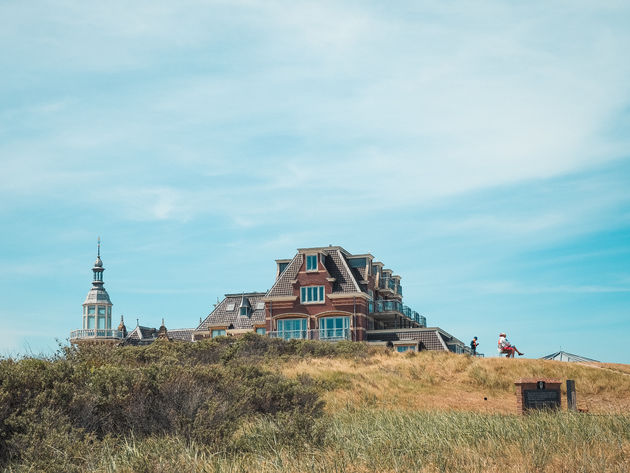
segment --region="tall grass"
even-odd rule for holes
[[[288,443],[281,423],[269,418],[260,419],[243,429],[230,448],[218,451],[174,437],[154,437],[142,439],[126,439],[115,444],[110,441],[92,459],[89,469],[95,472],[251,472],[270,473],[293,472],[472,472],[503,473],[507,470],[518,473],[543,472],[624,473],[630,470],[630,415],[591,415],[564,413],[539,413],[523,417],[457,412],[440,413],[418,412],[397,412],[359,409],[346,410],[315,422],[326,431],[323,445],[314,445],[306,438],[297,438]],[[9,471],[17,472],[29,471],[27,466],[18,466]]]
[[[480,359],[444,353],[397,354],[356,344],[286,342],[253,335],[238,339],[223,338],[196,344],[159,344],[135,348],[87,347],[66,349],[51,359],[0,359],[0,464],[5,472],[218,472],[474,472],[630,472],[630,417],[623,408],[630,405],[630,376],[620,366],[587,366],[535,360]],[[577,380],[579,406],[588,401],[589,413],[544,412],[526,416],[515,416],[514,380],[527,375]]]

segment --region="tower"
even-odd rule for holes
[[[93,277],[92,286],[89,291],[83,304],[82,321],[82,329],[71,332],[70,338],[73,343],[82,340],[115,340],[123,338],[121,330],[112,330],[112,304],[108,294],[104,287],[103,274],[104,269],[102,261],[100,257],[100,239],[99,237],[97,248],[97,257],[92,269],[93,273]]]

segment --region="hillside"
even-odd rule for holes
[[[626,472],[630,470],[630,379],[626,365],[582,365],[536,360],[485,359],[447,353],[428,352],[400,354],[351,342],[331,343],[274,340],[252,334],[239,338],[223,337],[194,344],[157,342],[147,347],[104,347],[64,348],[51,359],[0,359],[0,468],[7,472],[264,472],[460,472],[504,472],[508,457],[511,472]],[[514,379],[535,376],[576,380],[579,406],[589,413],[538,413],[526,416],[515,415]]]
[[[330,389],[323,395],[328,411],[334,411],[343,406],[368,406],[398,410],[451,410],[490,413],[512,414],[516,412],[514,381],[526,377],[543,377],[576,380],[578,407],[591,413],[621,413],[630,411],[630,369],[629,365],[596,363],[584,364],[531,359],[479,358],[440,352],[429,352],[400,354],[388,351],[374,351],[371,356],[364,358],[309,359],[294,363],[282,364],[278,369],[289,377],[307,374],[322,381]],[[566,387],[563,383],[563,404],[566,399]]]

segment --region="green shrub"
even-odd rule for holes
[[[224,338],[196,344],[156,343],[147,347],[107,347],[101,346],[69,347],[50,359],[0,359],[0,465],[9,462],[34,462],[39,450],[41,469],[49,471],[48,462],[80,469],[85,463],[71,452],[84,450],[84,444],[106,441],[108,437],[122,438],[131,436],[138,439],[167,435],[180,437],[185,441],[196,441],[218,450],[227,448],[234,434],[244,423],[261,417],[278,418],[286,425],[299,421],[305,425],[322,415],[322,402],[319,398],[315,384],[305,379],[293,380],[245,362],[247,352],[262,358],[277,345],[284,350],[289,343],[274,341],[268,344],[260,337],[234,339]]]

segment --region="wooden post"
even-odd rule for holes
[[[566,380],[567,394],[567,409],[570,411],[576,411],[577,409],[576,401],[575,380]]]

